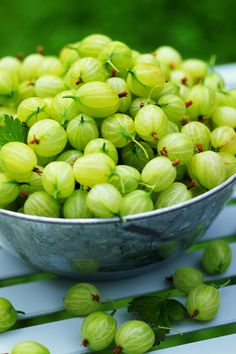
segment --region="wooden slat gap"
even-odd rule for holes
[[[28,275],[13,277],[12,278],[0,279],[0,288],[11,286],[19,284],[30,283],[30,282],[41,281],[49,280],[58,278],[58,276],[54,274],[47,272],[42,272],[40,273],[32,274]]]

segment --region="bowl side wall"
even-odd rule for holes
[[[25,260],[40,269],[66,276],[74,277],[79,279],[94,280],[121,278],[138,274],[152,267],[165,260],[181,254],[187,248],[201,238],[206,230],[231,196],[233,188],[233,181],[223,188],[205,198],[200,199],[193,203],[169,210],[164,213],[147,215],[147,217],[125,221],[116,221],[108,223],[95,224],[71,223],[46,223],[24,218],[17,218],[11,215],[0,214],[0,240],[5,247],[13,250]]]

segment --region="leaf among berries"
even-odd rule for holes
[[[22,124],[20,120],[11,116],[7,115],[1,115],[0,118],[0,147],[6,144],[6,143],[15,141],[25,143],[27,142],[27,136],[29,128],[26,125]]]

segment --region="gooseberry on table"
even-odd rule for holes
[[[222,240],[212,240],[207,246],[204,250],[203,252],[202,259],[202,264],[205,270],[210,274],[220,274],[225,272],[229,266],[231,262],[232,258],[232,251],[230,246],[226,241]]]
[[[188,313],[193,319],[201,321],[207,321],[213,319],[216,315],[218,311],[220,304],[220,296],[218,290],[214,286],[210,285],[203,284],[191,289],[187,296],[186,304],[186,308]]]

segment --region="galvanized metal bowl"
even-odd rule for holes
[[[215,188],[191,200],[179,205],[125,217],[123,223],[119,218],[107,219],[59,219],[32,216],[5,210],[0,210],[0,240],[3,245],[39,269],[52,272],[64,276],[74,277],[83,280],[101,280],[121,278],[133,276],[158,266],[160,262],[182,254],[188,247],[200,239],[206,230],[231,196],[236,178],[236,174]]]

